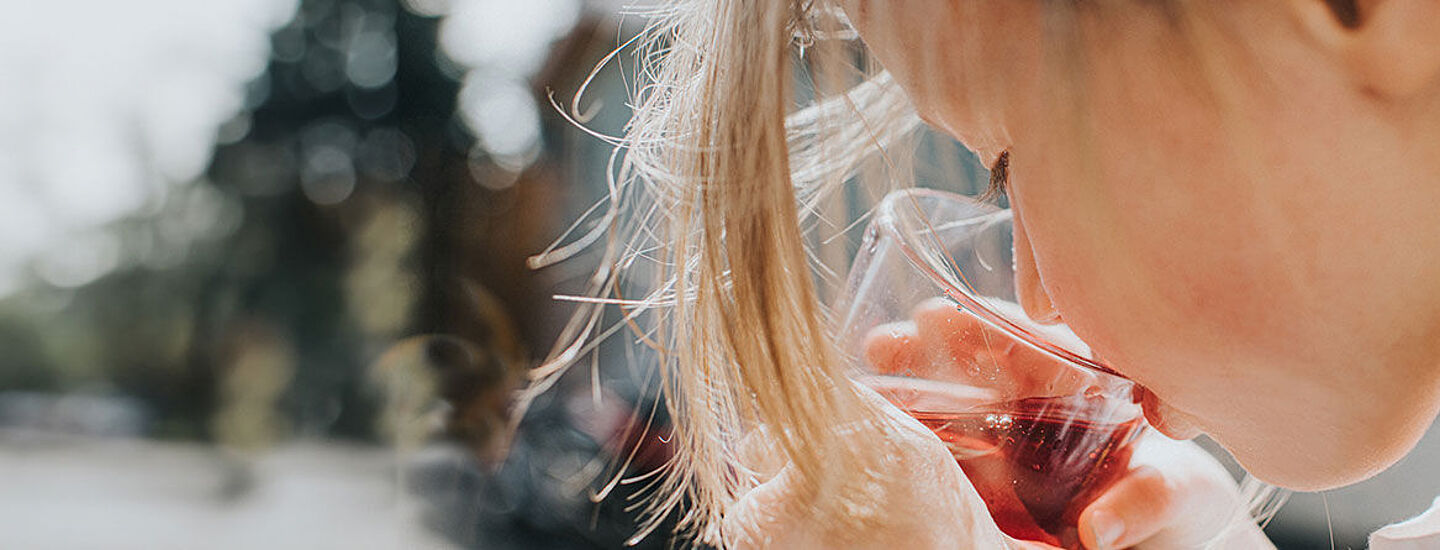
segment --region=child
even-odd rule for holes
[[[684,524],[709,543],[752,548],[986,548],[1020,544],[1000,536],[966,479],[931,433],[845,378],[814,281],[826,261],[807,247],[807,235],[833,189],[878,171],[886,181],[900,177],[897,144],[919,118],[959,139],[988,163],[1008,158],[1009,194],[1015,213],[1017,281],[1027,314],[1039,321],[1064,321],[1108,363],[1145,387],[1148,420],[1171,438],[1208,433],[1261,480],[1312,491],[1365,480],[1405,455],[1440,408],[1440,3],[1427,0],[1145,1],[973,0],[688,0],[657,8],[646,42],[642,83],[607,221],[609,259],[593,290],[630,308],[638,338],[659,351],[675,424],[676,459],[653,501],[657,514],[688,502]],[[1088,547],[1266,547],[1258,530],[1229,520],[1242,504],[1221,470],[1185,444],[1149,441],[1140,466],[1087,509],[1079,523]],[[792,70],[801,49],[818,98],[807,109],[793,110]],[[585,310],[550,367],[571,361],[598,313]],[[862,49],[885,70],[854,87],[844,70]]]

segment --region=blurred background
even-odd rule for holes
[[[626,429],[656,406],[654,393],[643,391],[647,363],[602,346],[592,369],[582,367],[538,398],[513,438],[506,438],[508,398],[559,334],[573,306],[552,296],[579,293],[596,259],[587,255],[535,272],[525,265],[603,195],[610,145],[574,127],[550,101],[568,105],[593,67],[639,28],[618,0],[75,0],[66,2],[7,1],[0,23],[0,494],[0,549],[359,548],[622,548],[635,529],[632,484],[596,504],[588,496],[615,472],[617,454],[638,446],[633,472],[652,470],[667,458],[662,440]],[[1405,462],[1370,482],[1328,493],[1295,495],[1268,529],[1283,548],[1360,548],[1369,530],[1425,510],[1440,488],[1440,434],[1433,434]],[[597,74],[580,106],[591,130],[618,135],[627,117],[626,57]],[[920,155],[977,174],[980,167],[952,142],[931,136]],[[640,548],[666,548],[676,542],[662,532],[638,543]]]

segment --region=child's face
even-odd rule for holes
[[[1260,478],[1295,488],[1331,487],[1371,475],[1406,453],[1436,414],[1440,362],[1440,95],[1435,84],[1403,99],[1374,93],[1337,59],[1336,48],[1316,40],[1295,2],[1199,3],[1203,18],[1175,16],[1163,1],[1082,7],[1077,17],[1058,17],[1049,1],[852,0],[846,10],[875,55],[901,82],[929,122],[955,135],[991,163],[1002,150],[1011,151],[1009,192],[1017,214],[1020,281],[1032,311],[1053,307],[1101,357],[1145,385],[1167,405],[1155,420],[1178,433],[1187,422],[1212,435]]]

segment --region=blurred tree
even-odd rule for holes
[[[436,63],[436,20],[413,15],[387,0],[306,0],[293,21],[273,35],[273,60],[252,93],[265,97],[249,115],[247,136],[218,150],[210,174],[216,185],[243,198],[246,218],[232,244],[229,265],[213,274],[212,289],[202,306],[208,319],[193,348],[197,382],[214,363],[213,344],[233,329],[234,310],[279,325],[296,352],[296,369],[282,408],[302,433],[372,438],[373,401],[361,369],[390,342],[414,330],[432,315],[416,302],[428,286],[421,265],[434,265],[446,240],[433,218],[464,168],[464,142],[457,142],[451,119],[457,85]]]

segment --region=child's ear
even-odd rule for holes
[[[1432,84],[1440,83],[1440,0],[1356,0],[1353,5],[1353,15],[1342,18],[1330,2],[1319,0],[1291,0],[1302,26],[1313,40],[1337,55],[1358,86],[1379,96],[1395,98],[1409,96]]]

